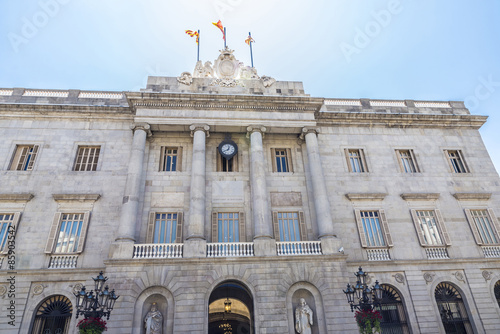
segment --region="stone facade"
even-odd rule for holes
[[[314,311],[313,333],[357,333],[357,327],[343,291],[359,265],[370,274],[370,278],[396,290],[400,297],[408,333],[445,333],[435,298],[436,287],[445,281],[456,288],[463,300],[473,333],[500,333],[500,309],[494,291],[500,279],[500,241],[480,244],[475,238],[469,209],[487,212],[493,230],[499,227],[500,181],[478,132],[487,117],[471,115],[462,102],[386,101],[313,98],[304,93],[301,82],[282,82],[266,77],[214,81],[214,77],[192,77],[184,72],[182,78],[151,77],[142,92],[45,91],[24,89],[0,89],[0,126],[3,140],[0,149],[0,215],[19,213],[15,237],[15,261],[9,261],[8,254],[0,256],[2,277],[15,277],[15,282],[0,282],[0,306],[3,311],[15,302],[14,321],[2,315],[0,333],[30,333],[41,303],[50,296],[63,295],[72,303],[73,313],[66,332],[76,333],[74,292],[83,285],[92,286],[91,277],[103,269],[120,297],[108,323],[110,333],[144,333],[143,319],[154,301],[164,316],[163,333],[207,333],[209,329],[209,306],[220,286],[243,288],[251,317],[250,333],[294,333],[294,311],[302,297]],[[87,232],[78,240],[84,247],[79,251],[60,253],[54,249],[62,217],[58,213],[87,213]],[[422,246],[412,212],[435,211],[441,224],[442,243],[434,247]],[[177,243],[153,247],[155,213],[177,213]],[[357,215],[364,212],[378,212],[383,231],[383,245],[375,247],[361,237]],[[218,213],[239,213],[239,243],[223,243],[216,232]],[[284,212],[297,214],[300,227],[300,243],[286,244],[282,239],[276,215]],[[96,166],[87,171],[75,171],[75,160],[82,147],[99,147]],[[223,162],[217,147],[228,135],[238,148],[230,172],[221,170]],[[16,171],[17,151],[24,146],[38,147],[31,166]],[[164,148],[176,148],[176,170],[162,171]],[[402,151],[410,153],[415,172],[405,172]],[[449,154],[458,154],[465,170],[456,173]],[[364,172],[357,172],[350,154],[358,155]],[[286,154],[285,172],[277,167],[281,153]],[[234,333],[249,333],[248,329],[233,329]]]

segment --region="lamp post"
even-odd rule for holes
[[[94,289],[89,292],[86,292],[86,286],[82,287],[81,291],[74,293],[76,300],[76,319],[80,314],[84,315],[85,319],[92,318],[101,318],[105,316],[107,320],[109,320],[110,314],[114,307],[114,305],[119,296],[116,296],[114,288],[110,293],[108,285],[104,287],[104,283],[109,279],[103,276],[102,270],[97,277],[93,279],[95,284]]]
[[[374,286],[370,288],[366,282],[367,274],[360,266],[358,271],[355,275],[357,279],[356,284],[352,287],[348,282],[347,289],[342,291],[346,294],[347,301],[350,305],[352,313],[356,309],[363,311],[369,311],[373,310],[375,306],[379,305],[382,298],[382,289],[377,279]]]

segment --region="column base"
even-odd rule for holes
[[[342,243],[340,239],[334,236],[325,236],[320,238],[322,250],[323,255],[331,255],[341,253]]]
[[[253,244],[254,242],[254,255],[257,256],[275,256],[277,255],[276,246],[276,240],[271,238],[257,238],[259,239],[254,239]]]
[[[196,239],[188,239],[184,241],[183,257],[186,258],[205,258],[207,255],[207,248],[206,244],[207,244],[206,240],[198,238],[194,238]]]
[[[132,241],[126,241],[118,242],[120,241],[116,241],[110,245],[108,257],[110,258],[108,259],[132,259],[133,254],[134,250],[134,242]]]

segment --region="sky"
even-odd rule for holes
[[[211,22],[221,21],[227,28],[227,43],[239,60],[250,66],[249,47],[243,42],[250,31],[255,41],[253,45],[254,65],[260,75],[267,75],[282,81],[302,81],[306,92],[314,97],[413,100],[464,101],[472,114],[490,116],[480,131],[495,166],[500,171],[500,59],[500,0],[370,0],[176,0],[0,0],[0,88],[72,89],[118,91],[137,91],[146,86],[147,76],[178,76],[185,71],[192,72],[196,61],[196,42],[183,31],[200,29],[200,60],[214,62],[223,46],[222,34]]]

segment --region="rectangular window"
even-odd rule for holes
[[[418,173],[419,171],[418,164],[417,166],[416,160],[413,153],[413,150],[396,150],[401,168],[404,173]]]
[[[57,213],[54,219],[45,250],[46,253],[58,253],[62,254],[71,253],[80,253],[83,251],[90,214],[90,212],[83,213]]]
[[[275,239],[282,242],[288,242],[305,240],[307,238],[306,233],[306,229],[304,217],[304,213],[301,211],[272,211],[273,219],[273,224]]]
[[[486,210],[466,210],[467,215],[477,241],[478,241],[478,244],[499,244],[499,237],[497,228],[498,220],[496,222],[492,219],[496,219],[496,218],[491,210]]]
[[[391,247],[393,246],[388,224],[384,210],[372,211],[363,211],[356,209],[355,212],[355,216],[362,247]]]
[[[97,166],[100,150],[100,146],[79,146],[73,170],[76,171],[97,171]]]
[[[181,147],[161,147],[160,160],[160,164],[159,171],[180,171],[181,159]]]
[[[244,212],[212,212],[212,242],[226,243],[235,242],[245,242],[246,238],[245,231],[245,223]]]
[[[355,173],[361,173],[368,172],[366,162],[364,157],[364,153],[362,149],[345,149],[345,152],[348,165],[349,171]]]
[[[38,145],[17,145],[9,170],[25,171],[31,171],[33,168],[39,147]]]
[[[416,211],[416,215],[417,217],[420,230],[418,230],[422,233],[424,244],[429,245],[444,245],[438,228],[434,211],[430,210],[428,211]]]
[[[452,172],[457,173],[468,173],[469,171],[466,165],[461,152],[460,150],[445,150]]]
[[[217,172],[237,172],[238,170],[238,154],[234,155],[232,158],[228,159],[224,158],[217,150],[217,164],[216,168]]]
[[[175,243],[177,236],[177,213],[156,213],[154,234],[153,243]]]
[[[291,162],[291,150],[286,148],[280,148],[278,149],[272,149],[273,168],[273,172],[292,172],[293,170]]]

